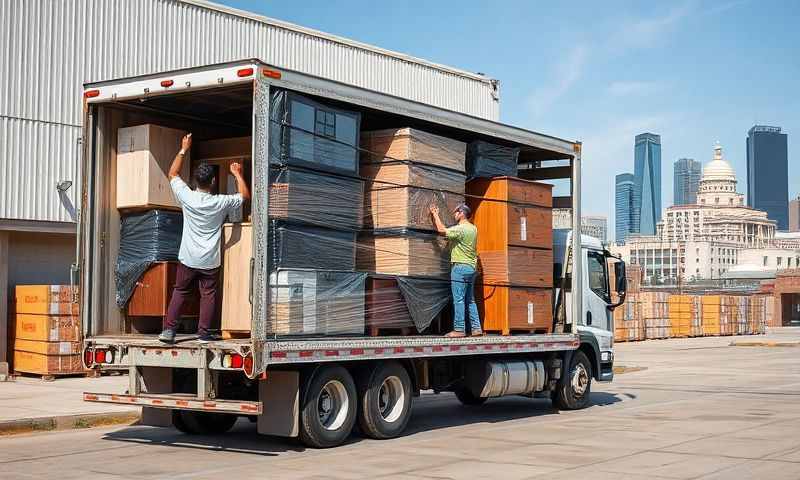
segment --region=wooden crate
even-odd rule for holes
[[[464,194],[466,177],[463,173],[430,165],[414,163],[403,161],[387,161],[379,163],[366,163],[361,165],[360,174],[366,181],[373,184],[373,188],[386,188],[407,186]]]
[[[483,285],[483,287],[477,286],[479,311],[483,325],[483,330],[487,332],[498,332],[504,335],[508,335],[513,332],[548,333],[552,331],[553,318],[552,309],[552,289],[511,287]]]
[[[77,316],[67,315],[52,315],[30,314],[17,313],[14,318],[14,337],[18,340],[23,340],[47,342],[58,342],[62,341],[73,342],[81,341],[81,335],[80,320]]]
[[[77,291],[77,288],[69,285],[16,285],[15,290],[13,309],[16,313],[54,315],[78,315],[78,303],[72,303],[73,291]]]
[[[462,142],[410,128],[400,128],[366,132],[361,133],[361,146],[362,150],[361,163],[373,164],[385,161],[406,160],[442,167],[461,172],[465,172],[466,144]]]
[[[170,188],[168,176],[169,169],[175,156],[181,148],[181,139],[187,132],[151,124],[120,128],[117,133],[117,150],[116,207],[120,209],[165,208],[180,208]],[[183,162],[181,174],[184,179],[188,179],[190,171],[190,155],[188,151]]]
[[[389,188],[379,187],[369,190],[365,195],[365,227],[379,229],[396,228],[408,228],[432,231],[436,230],[430,211],[430,205],[435,204],[440,208],[440,216],[445,223],[455,223],[450,214],[455,208],[464,203],[465,199],[463,195],[411,187],[405,187]]]
[[[491,179],[478,178],[467,182],[467,194],[474,196],[497,201],[552,208],[552,185],[534,181],[525,180],[514,177],[499,177]]]
[[[166,317],[169,304],[176,281],[178,262],[154,262],[137,282],[127,306],[127,312],[129,316],[146,317]],[[199,292],[190,302],[185,303],[182,312],[182,316],[193,316],[199,314]]]
[[[479,252],[479,266],[483,283],[493,285],[521,286],[532,287],[553,287],[553,250],[537,249],[522,247],[510,246],[504,251],[489,251]]]
[[[56,342],[45,341],[25,340],[17,338],[14,343],[14,349],[21,351],[51,356],[52,355],[70,355],[81,354],[82,350],[82,342],[68,341],[54,341]]]
[[[482,200],[471,196],[467,201],[473,213],[472,221],[478,229],[479,234],[477,247],[479,251],[492,251],[503,250],[507,245],[552,249],[553,244],[552,227],[552,209],[543,207],[529,206],[491,200]]]
[[[63,355],[47,355],[38,353],[16,350],[14,352],[14,371],[40,375],[55,375],[81,373],[85,372],[82,363],[82,359],[80,354]]]
[[[357,270],[388,275],[418,276],[448,278],[450,269],[449,252],[446,240],[442,236],[417,232],[409,233],[383,234],[365,233],[360,235],[357,247]]]
[[[222,280],[221,327],[223,331],[249,332],[251,328],[252,309],[249,298],[250,262],[252,255],[252,224],[247,223],[239,224],[224,224],[223,229],[222,260]]]
[[[409,334],[416,331],[404,298],[396,279],[388,277],[384,278],[378,278],[370,276],[366,282],[365,311],[365,322],[369,336],[378,336],[383,332],[389,330],[395,331],[399,330],[401,334]]]

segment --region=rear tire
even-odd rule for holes
[[[473,394],[472,391],[465,387],[463,387],[454,391],[456,396],[461,403],[466,406],[480,406],[484,404],[488,398],[486,397],[478,397]]]
[[[358,418],[359,426],[363,434],[374,439],[387,439],[399,436],[405,429],[411,416],[412,390],[411,380],[405,368],[397,362],[379,362],[362,376],[359,382],[359,405]]]
[[[592,375],[592,369],[591,364],[584,352],[578,350],[573,357],[567,377],[561,380],[558,385],[553,397],[553,403],[558,409],[567,410],[576,410],[585,408],[589,405],[591,389]]]
[[[238,418],[237,415],[206,412],[202,412],[182,410],[173,410],[173,425],[180,431],[186,434],[195,435],[210,435],[226,433],[234,426]]]
[[[314,448],[327,448],[339,445],[345,441],[351,433],[356,420],[357,403],[356,388],[351,375],[346,369],[340,366],[335,365],[323,367],[316,371],[304,390],[302,400],[300,414],[300,440],[307,446]]]

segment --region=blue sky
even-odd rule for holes
[[[789,195],[795,198],[800,191],[800,1],[734,1],[625,2],[442,1],[434,2],[410,1],[379,2],[359,0],[334,2],[313,0],[298,2],[221,0],[225,4],[471,71],[482,72],[501,81],[501,121],[584,143],[584,213],[608,215],[613,226],[613,175],[633,169],[634,135],[647,131],[662,134],[662,197],[665,207],[672,202],[672,163],[682,156],[710,162],[713,144],[720,140],[726,157],[737,171],[741,193],[746,191],[745,137],[753,123],[781,126],[789,136]]]

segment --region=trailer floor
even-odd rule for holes
[[[618,364],[646,369],[617,376],[613,384],[594,385],[594,406],[580,412],[553,412],[548,401],[517,398],[491,400],[479,408],[462,408],[452,395],[425,394],[416,401],[407,436],[389,441],[373,441],[355,437],[350,444],[332,450],[305,450],[294,441],[257,436],[254,425],[243,419],[229,435],[217,437],[190,437],[169,429],[126,427],[24,435],[0,439],[0,465],[4,479],[57,478],[135,478],[139,480],[162,478],[212,479],[227,478],[263,478],[300,479],[323,478],[406,479],[418,478],[565,479],[725,479],[768,478],[772,480],[800,478],[800,371],[797,367],[797,348],[729,346],[731,336],[617,344]]]

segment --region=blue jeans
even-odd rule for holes
[[[454,331],[465,332],[465,310],[468,311],[472,335],[481,331],[481,326],[477,306],[474,299],[474,282],[476,274],[475,268],[466,264],[457,263],[452,265],[451,274],[451,284],[454,308]]]

